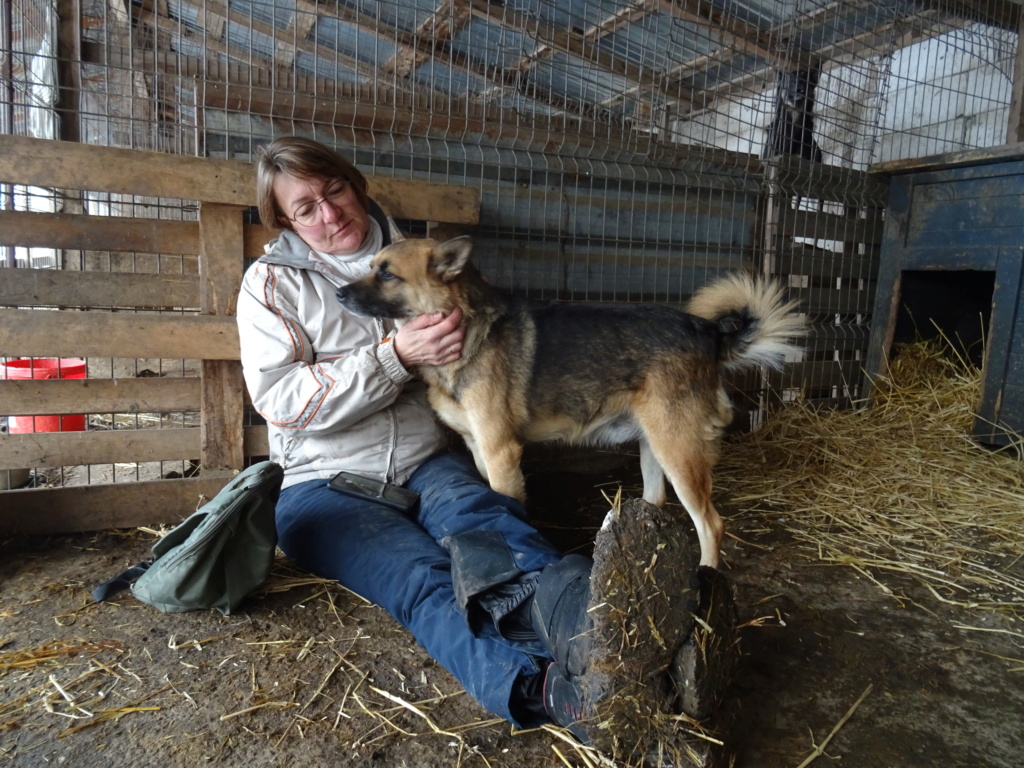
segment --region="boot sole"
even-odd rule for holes
[[[677,652],[694,628],[693,608],[697,597],[693,576],[695,567],[694,547],[686,520],[639,500],[624,502],[620,511],[610,511],[596,539],[591,580],[592,655],[581,685],[594,716],[578,724],[596,748],[617,759],[627,761],[640,759],[657,737],[651,730],[664,714],[670,714],[677,695],[669,673]]]

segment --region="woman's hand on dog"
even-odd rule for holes
[[[460,326],[462,311],[457,307],[447,316],[440,312],[422,315],[414,318],[402,326],[394,336],[395,351],[401,364],[406,368],[423,365],[438,366],[455,362],[461,357],[464,329]]]

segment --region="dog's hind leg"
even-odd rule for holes
[[[658,507],[663,507],[666,501],[665,478],[663,470],[645,438],[641,437],[639,441],[639,452],[644,491],[643,500]]]
[[[676,376],[676,386],[670,386],[654,377],[649,380],[647,389],[637,401],[634,412],[651,452],[668,478],[696,528],[701,550],[701,565],[717,567],[724,525],[711,500],[712,468],[718,457],[718,443],[728,416],[728,402],[715,386],[702,386],[699,376],[693,376],[691,370],[690,385],[685,391],[677,387],[681,376]]]
[[[693,430],[666,428],[656,435],[649,434],[652,451],[658,458],[673,487],[695,526],[701,549],[700,564],[717,568],[721,541],[724,532],[724,525],[711,500],[712,480],[712,463],[704,451],[704,441],[693,434]]]

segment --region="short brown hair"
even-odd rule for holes
[[[369,210],[366,178],[355,166],[334,150],[316,141],[296,136],[276,138],[267,145],[258,148],[257,181],[258,208],[261,220],[268,229],[283,228],[292,229],[288,214],[279,207],[273,191],[273,183],[277,173],[285,173],[298,179],[343,180],[349,183],[365,210]]]

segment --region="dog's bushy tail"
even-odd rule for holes
[[[786,301],[784,289],[781,284],[738,272],[708,284],[696,292],[686,307],[689,313],[717,323],[722,333],[720,360],[727,369],[740,370],[760,365],[781,369],[786,352],[795,349],[788,341],[807,334],[805,321],[795,313],[799,301]]]

